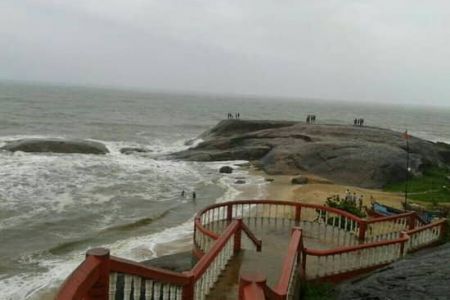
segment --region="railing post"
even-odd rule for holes
[[[408,229],[411,230],[415,228],[415,222],[416,214],[414,213],[415,214],[411,214],[408,219]]]
[[[360,222],[359,223],[359,237],[358,237],[360,242],[363,242],[365,240],[365,236],[367,227],[367,223],[364,221]]]
[[[405,244],[408,243],[409,239],[409,238],[408,236],[408,240],[402,242],[400,248],[400,257],[402,257],[407,253],[404,253],[408,250],[407,248],[405,252]],[[402,238],[406,236],[407,234],[406,232],[402,231],[400,234],[400,238]]]
[[[306,271],[306,256],[307,258],[306,252],[304,247],[303,246],[301,253],[302,257],[301,266],[301,275],[303,275],[303,280],[306,280],[307,276]],[[300,256],[300,253],[299,254]]]
[[[448,221],[446,222],[442,222],[441,226],[440,224],[441,230],[439,240],[444,240],[446,235],[447,235],[447,230],[449,230],[450,224],[450,222]]]
[[[295,210],[295,224],[298,225],[300,221],[301,215],[301,207],[302,209],[301,205],[296,205]]]
[[[182,291],[182,295],[181,299],[186,300],[190,300],[194,299],[194,288],[195,284],[194,277],[191,272],[187,272],[184,274],[189,274],[190,278],[189,279],[189,284],[183,286]]]
[[[87,257],[93,256],[101,262],[100,267],[99,276],[98,280],[94,285],[87,293],[87,299],[92,300],[108,299],[109,287],[109,277],[110,265],[109,261],[110,255],[109,249],[101,248],[94,248],[87,251],[86,256]]]
[[[227,222],[228,224],[231,223],[232,219],[232,210],[233,206],[230,204],[228,204],[227,207]]]
[[[242,218],[237,218],[236,221],[238,221],[239,225],[237,230],[234,234],[234,239],[233,250],[234,254],[237,254],[241,249],[241,241],[242,225],[243,223]]]
[[[244,291],[245,287],[251,284],[255,284],[256,286],[260,287],[264,295],[267,287],[266,282],[266,277],[262,274],[256,273],[254,274],[240,274],[239,283],[239,294],[238,299],[241,300],[253,300],[251,299],[246,299],[244,296]],[[265,297],[261,299],[258,295],[253,295],[255,300],[263,300],[266,298]]]

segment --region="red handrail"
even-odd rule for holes
[[[261,251],[262,244],[262,240],[256,238],[256,237],[254,234],[244,222],[242,222],[241,225],[242,229],[246,234],[251,241],[253,242],[256,247],[258,252]]]
[[[239,280],[239,291],[238,300],[260,300],[271,299],[268,297],[266,297],[266,294],[270,294],[270,291],[267,286],[266,279],[265,275],[259,273],[255,273],[245,274],[241,273]]]
[[[194,276],[194,280],[198,279],[207,269],[216,256],[218,255],[228,241],[232,236],[234,234],[239,230],[241,226],[242,220],[237,219],[232,221],[226,228],[222,234],[216,241],[209,251],[199,260],[191,271],[188,271],[188,274],[192,274]]]
[[[92,287],[96,284],[100,277],[101,271],[102,259],[95,256],[87,256],[85,260],[77,267],[65,281],[59,291],[56,297],[57,300],[81,300],[88,294]]]
[[[273,291],[281,297],[286,297],[288,293],[289,283],[291,276],[292,272],[296,272],[298,270],[294,270],[294,268],[296,261],[294,260],[299,259],[303,246],[302,243],[302,230],[299,228],[294,228],[292,234],[287,253],[284,260],[280,277],[277,285]]]
[[[140,263],[125,259],[116,257],[111,257],[110,262],[110,271],[115,272],[138,276],[148,279],[156,279],[161,282],[183,286],[189,283],[190,277],[185,274],[151,266],[147,266]]]
[[[370,219],[368,220],[363,220],[368,224],[376,223],[380,222],[389,221],[396,219],[400,219],[406,217],[410,217],[417,214],[414,212],[407,212],[405,213],[388,216],[379,217]]]
[[[220,235],[214,232],[209,230],[206,228],[201,224],[201,220],[199,218],[195,218],[194,223],[195,225],[195,229],[201,231],[201,232],[215,240],[217,240],[218,239]]]
[[[351,252],[356,251],[363,249],[371,248],[399,243],[404,243],[410,238],[406,233],[405,235],[396,239],[385,241],[380,241],[374,242],[353,246],[348,246],[325,250],[321,250],[306,248],[304,248],[304,253],[315,256],[323,256],[339,254],[347,252]]]
[[[295,215],[296,221],[299,221],[301,207],[324,210],[345,217],[355,222],[359,225],[359,231],[358,238],[362,241],[365,239],[365,235],[369,224],[387,221],[391,221],[408,217],[412,218],[413,216],[417,217],[416,212],[409,212],[397,215],[389,216],[367,220],[358,217],[345,211],[335,208],[314,204],[303,203],[288,201],[266,200],[238,200],[236,201],[217,203],[204,208],[197,213],[195,217],[195,230],[202,232],[214,239],[218,236],[218,234],[206,229],[201,222],[201,216],[206,212],[213,209],[221,207],[227,207],[227,220],[231,218],[232,207],[236,205],[253,205],[257,204],[274,205],[283,205],[295,207],[296,217]],[[408,228],[410,229],[414,228],[414,223],[412,219],[409,219],[408,224]]]
[[[411,235],[416,233],[419,232],[426,230],[430,228],[440,226],[444,226],[446,222],[446,220],[441,220],[434,223],[431,223],[424,226],[413,229],[406,231],[408,235]]]
[[[365,221],[365,220],[345,211],[339,209],[321,205],[316,204],[302,203],[289,201],[271,200],[235,200],[237,201],[232,201],[217,203],[206,207],[202,209],[196,214],[195,219],[200,221],[200,217],[207,211],[215,208],[222,207],[238,205],[247,204],[252,205],[256,204],[279,205],[284,205],[296,207],[304,207],[318,209],[326,210],[349,218],[357,222],[361,222]]]

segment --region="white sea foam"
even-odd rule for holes
[[[167,153],[187,148],[182,142],[169,147],[156,143],[151,146],[136,143],[100,141],[108,147],[110,154],[103,156],[72,154],[62,154],[6,153],[0,154],[0,161],[4,167],[0,170],[0,197],[8,200],[0,202],[0,208],[12,210],[24,209],[22,214],[0,219],[0,230],[18,227],[51,211],[55,214],[63,213],[77,207],[89,207],[93,210],[104,206],[113,207],[112,201],[117,193],[135,197],[148,198],[150,194],[154,201],[167,201],[169,194],[178,195],[180,189],[190,190],[195,183],[208,182],[214,177],[221,177],[218,181],[211,182],[222,187],[226,191],[215,201],[219,202],[236,199],[242,192],[239,185],[235,184],[236,177],[243,177],[248,185],[261,184],[260,179],[250,176],[248,172],[236,166],[233,174],[218,174],[218,169],[225,164],[234,165],[243,161],[201,163],[164,160],[157,160],[141,155],[122,155],[120,149],[126,147],[134,147],[152,150],[151,155]],[[28,265],[35,265],[40,271],[18,274],[7,277],[0,277],[0,299],[38,299],[42,292],[58,287],[82,260],[85,252],[89,247],[85,249],[70,252],[63,255],[28,256],[20,259]],[[113,255],[120,256],[139,261],[190,249],[192,238],[192,218],[179,225],[145,236],[132,237],[107,244],[102,246],[110,248]],[[103,215],[97,219],[99,230],[105,229],[115,218],[111,215]],[[132,188],[109,191],[114,186],[122,182],[128,184],[138,184],[142,190],[138,191]],[[47,138],[43,136],[13,136],[0,139],[0,143],[23,138]],[[165,191],[158,187],[162,181],[165,185]]]

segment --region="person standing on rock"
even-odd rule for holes
[[[358,204],[360,212],[362,210],[363,200],[363,195],[360,195],[359,199],[358,200]]]
[[[185,192],[186,191],[182,190],[181,195],[183,197],[185,197]]]
[[[194,191],[193,190],[192,195],[193,200],[197,199],[196,198],[196,192]]]
[[[346,189],[345,196],[345,201],[350,201],[351,199],[351,193],[349,189]]]

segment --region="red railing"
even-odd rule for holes
[[[253,233],[253,229],[265,222],[293,222],[286,225],[294,227],[279,281],[273,289],[267,286],[263,275],[241,274],[239,293],[240,299],[291,299],[289,291],[294,281],[294,277],[300,275],[305,279],[342,279],[353,274],[381,266],[397,259],[407,252],[437,242],[443,236],[445,220],[417,228],[420,224],[414,212],[399,215],[366,220],[337,209],[318,205],[284,201],[262,200],[253,201],[236,201],[215,204],[200,211],[195,217],[194,238],[194,252],[200,260],[191,271],[180,273],[143,265],[129,260],[109,256],[109,251],[101,248],[89,250],[83,263],[69,276],[58,293],[57,300],[81,299],[99,299],[114,298],[118,295],[133,295],[134,300],[144,296],[151,299],[203,299],[213,285],[231,257],[241,249],[241,237],[243,231],[259,252],[262,243]],[[302,235],[299,225],[305,230],[314,229],[318,236],[325,239],[330,238],[340,246],[331,250],[319,250],[303,248]],[[375,241],[381,237],[384,241]],[[247,224],[242,220],[248,220]]]
[[[127,295],[133,294],[135,300],[144,295],[150,299],[194,299],[202,299],[213,285],[231,257],[241,249],[241,233],[244,232],[255,245],[258,252],[261,248],[261,243],[240,219],[235,219],[229,224],[210,249],[197,263],[190,271],[181,273],[169,271],[161,268],[147,266],[133,261],[115,257],[110,257],[109,250],[101,248],[89,250],[85,261],[70,275],[61,288],[56,298],[58,300],[81,299],[100,299],[115,298],[116,294]],[[119,275],[124,279],[120,288],[117,288]]]
[[[303,250],[302,230],[299,228],[293,228],[291,239],[289,244],[287,253],[284,260],[280,277],[277,285],[273,290],[274,294],[276,294],[278,299],[286,299],[287,295],[292,291],[292,286],[295,282],[294,277],[297,272],[299,268],[302,256],[301,254]]]
[[[424,247],[427,247],[431,245],[435,244],[444,238],[446,228],[447,220],[440,220],[440,221],[423,226],[418,228],[412,229],[407,231],[407,233],[410,238],[408,242],[408,246],[407,251],[415,251]]]
[[[355,275],[356,274],[380,267],[398,259],[404,255],[405,251],[405,244],[409,239],[408,235],[403,232],[399,238],[392,240],[374,242],[353,246],[334,248],[336,249],[323,250],[303,248],[303,269],[307,280],[316,279],[325,279],[333,281],[339,281]],[[312,263],[308,264],[312,259],[316,259]]]
[[[223,229],[233,218],[239,217],[244,219],[249,224],[252,219],[291,221],[294,226],[302,223],[302,227],[313,224],[320,224],[317,234],[326,237],[330,229],[344,229],[335,237],[331,237],[340,246],[354,245],[366,242],[397,238],[400,231],[412,229],[418,225],[416,212],[412,212],[367,220],[338,209],[319,205],[296,202],[269,200],[240,200],[214,204],[199,211],[195,218],[194,243],[195,250],[199,258],[207,250]],[[336,233],[332,230],[331,234]]]
[[[56,299],[61,300],[95,299],[98,294],[108,294],[108,279],[105,275],[108,269],[109,251],[101,248],[89,250],[86,255],[86,259],[78,267],[67,279],[61,288],[56,298]]]

